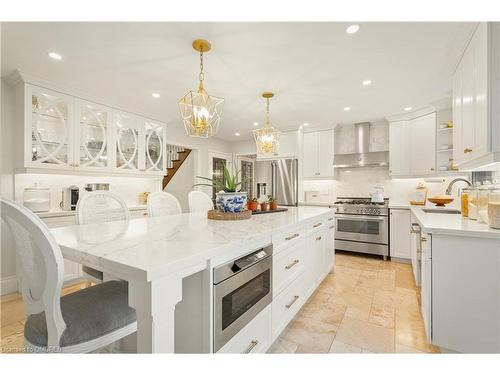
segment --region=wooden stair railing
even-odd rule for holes
[[[165,188],[186,159],[188,157],[192,150],[183,148],[183,147],[171,145],[167,145],[167,151],[166,155],[167,159],[167,167],[166,174],[163,179],[163,189]]]

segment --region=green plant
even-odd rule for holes
[[[256,197],[254,197],[248,200],[250,202],[257,202],[258,201]]]
[[[224,176],[224,181],[222,182],[214,178],[202,177],[201,175],[196,177],[211,182],[209,183],[199,183],[192,186],[207,186],[212,187],[219,191],[222,190],[227,193],[240,191],[241,185],[247,180],[238,181],[240,171],[236,171],[236,174],[231,174],[224,164],[224,168],[223,172]]]
[[[268,195],[268,202],[271,203],[276,201],[276,199],[270,195]]]

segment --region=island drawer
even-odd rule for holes
[[[334,218],[332,214],[331,216],[325,217],[327,216],[323,216],[314,220],[309,222],[307,226],[307,230],[309,233],[317,231],[322,229],[329,223],[334,221]]]
[[[305,245],[304,240],[289,247],[273,258],[273,295],[276,296],[280,294],[288,285],[302,273],[304,272],[306,262]]]
[[[263,310],[227,343],[216,353],[234,353],[239,354],[262,353],[266,352],[271,344],[271,305],[269,305]]]
[[[305,278],[303,273],[299,277],[292,282],[283,292],[273,299],[272,308],[272,340],[276,339],[286,326],[297,313],[308,297],[307,292],[307,287]]]
[[[306,229],[304,225],[296,225],[290,228],[276,233],[272,235],[272,239],[274,251],[275,255],[290,245],[295,244],[299,242],[304,238],[306,233]]]

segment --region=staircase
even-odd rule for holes
[[[167,144],[167,150],[166,154],[167,162],[167,167],[166,174],[163,179],[163,190],[175,174],[189,155],[191,151],[191,149],[184,148],[179,146],[171,145]]]

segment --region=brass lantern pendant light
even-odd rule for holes
[[[279,144],[279,140],[281,132],[272,126],[271,126],[269,118],[269,107],[270,99],[275,95],[270,92],[265,92],[261,95],[266,99],[266,118],[264,127],[253,131],[255,141],[258,153],[268,155],[274,155],[278,154]]]
[[[209,95],[206,91],[203,84],[204,78],[203,54],[211,50],[211,46],[209,42],[201,39],[193,40],[192,47],[200,53],[200,62],[199,85],[197,91],[190,91],[179,100],[179,106],[183,122],[187,135],[194,137],[208,138],[216,134],[220,123],[223,110],[224,100],[225,99]]]

